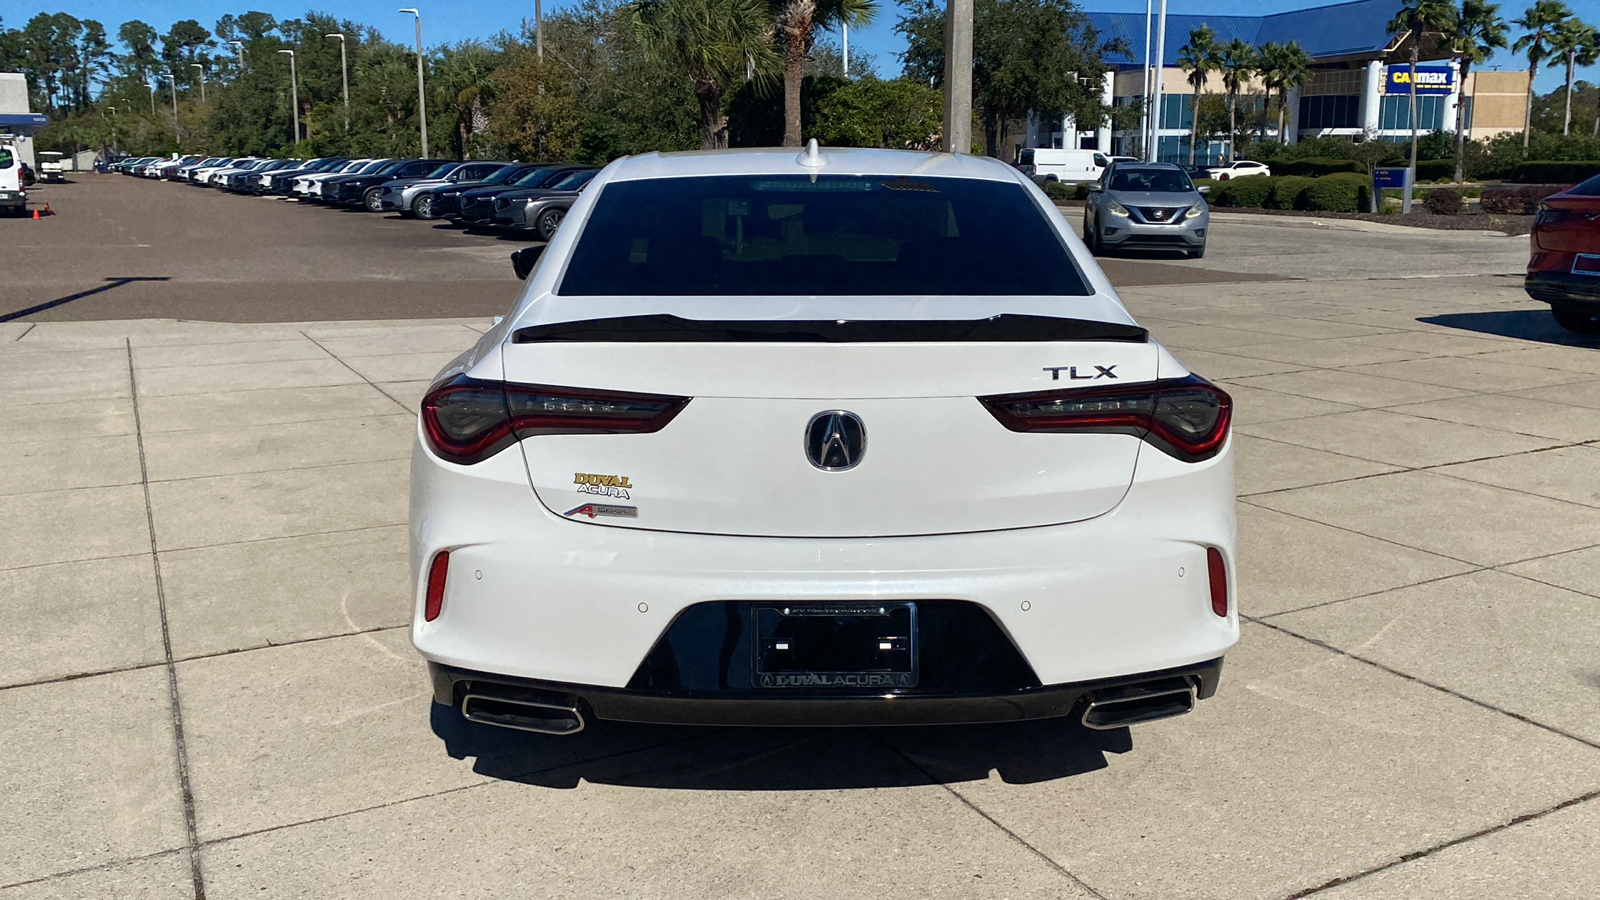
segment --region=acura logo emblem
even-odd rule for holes
[[[840,471],[853,468],[862,460],[866,445],[866,433],[861,419],[853,413],[840,410],[831,410],[814,415],[808,424],[805,435],[805,452],[812,465],[825,471]]]

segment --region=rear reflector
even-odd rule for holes
[[[1231,418],[1231,397],[1201,377],[1193,375],[1184,378],[1113,387],[997,395],[978,398],[1002,425],[1013,431],[1051,433],[1076,432],[1133,434],[1172,456],[1191,463],[1216,456],[1227,439]]]
[[[1223,557],[1217,548],[1207,548],[1207,554],[1209,585],[1213,612],[1220,617],[1228,616],[1228,589],[1226,569]]]
[[[449,551],[440,551],[434,558],[429,568],[424,615],[426,621],[433,621],[441,614],[448,567]]]
[[[430,448],[443,459],[463,465],[482,461],[519,439],[542,434],[633,434],[658,432],[681,411],[691,398],[659,395],[483,381],[460,376],[433,387],[422,401],[421,414],[424,435]]]

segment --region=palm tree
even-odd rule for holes
[[[1566,69],[1563,136],[1570,136],[1571,116],[1571,100],[1575,67],[1592,65],[1600,55],[1600,31],[1575,17],[1562,22],[1550,47],[1558,58],[1564,58]]]
[[[1525,110],[1525,124],[1523,138],[1523,156],[1528,153],[1534,96],[1533,87],[1540,63],[1551,55],[1553,42],[1563,23],[1574,15],[1562,0],[1536,0],[1533,6],[1527,9],[1521,17],[1511,23],[1527,32],[1512,45],[1513,52],[1524,53],[1529,62],[1529,76]]]
[[[1313,74],[1311,57],[1295,40],[1286,44],[1270,42],[1262,46],[1261,52],[1260,73],[1267,91],[1268,107],[1274,88],[1278,94],[1278,141],[1288,144],[1286,132],[1287,95],[1290,91],[1300,88],[1310,81]],[[1264,121],[1268,111],[1264,107],[1263,114]]]
[[[1455,32],[1455,8],[1444,0],[1403,0],[1402,8],[1388,24],[1388,33],[1409,44],[1409,117],[1411,132],[1410,167],[1415,172],[1419,144],[1418,95],[1416,73],[1423,42],[1428,36],[1445,37]]]
[[[853,27],[864,27],[872,23],[878,10],[877,0],[776,0],[776,24],[782,38],[784,54],[783,65],[785,121],[783,143],[787,146],[800,146],[802,142],[801,93],[806,57],[812,47],[814,31],[818,26],[828,29],[841,24]]]
[[[1229,113],[1229,131],[1228,158],[1231,163],[1234,159],[1237,133],[1236,116],[1237,97],[1244,84],[1255,74],[1260,63],[1259,55],[1253,46],[1239,38],[1234,38],[1221,49],[1222,80],[1227,94]]]
[[[689,78],[698,101],[702,149],[724,149],[727,145],[727,123],[721,107],[724,95],[737,81],[748,76],[760,84],[769,84],[778,70],[779,59],[773,48],[770,13],[766,0],[637,0],[628,9],[637,40],[646,54],[682,71]]]
[[[1220,51],[1214,31],[1206,24],[1190,31],[1188,43],[1179,50],[1178,65],[1188,72],[1187,82],[1196,90],[1193,96],[1192,132],[1188,163],[1194,165],[1200,118],[1200,102],[1209,74],[1220,66]]]
[[[1499,16],[1499,5],[1482,0],[1463,0],[1461,8],[1455,18],[1455,29],[1451,40],[1453,52],[1458,56],[1458,84],[1464,90],[1468,74],[1474,64],[1482,64],[1498,49],[1507,48],[1506,23]],[[1464,153],[1467,107],[1466,102],[1458,102],[1456,119],[1455,162],[1454,180],[1458,183],[1464,182]]]

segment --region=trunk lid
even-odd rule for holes
[[[981,395],[1156,381],[1158,344],[1121,339],[1101,341],[789,343],[766,340],[720,343],[595,341],[503,344],[507,382],[677,395],[693,399],[663,430],[652,434],[542,435],[520,441],[533,490],[554,514],[599,526],[749,536],[880,537],[984,531],[1065,523],[1099,516],[1115,508],[1129,488],[1142,441],[1128,434],[1029,434],[1007,431],[976,398]],[[838,410],[856,414],[864,430],[858,465],[843,471],[823,471],[809,458],[808,427],[815,417]]]
[[[1578,253],[1600,253],[1600,197],[1559,194],[1544,199],[1545,210],[1541,211],[1534,229],[1534,240],[1539,249],[1548,251]]]

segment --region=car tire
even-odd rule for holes
[[[567,211],[563,209],[550,209],[541,213],[538,217],[535,230],[539,239],[548,242],[553,238],[565,217]]]
[[[417,197],[413,202],[411,212],[416,218],[423,219],[431,219],[435,216],[432,214],[434,199],[431,194],[424,194]]]
[[[1202,243],[1198,248],[1189,250],[1186,253],[1187,258],[1192,259],[1200,259],[1205,256],[1206,248],[1206,244]]]
[[[1588,335],[1600,334],[1600,308],[1596,308],[1569,304],[1554,304],[1551,309],[1557,323],[1566,330],[1579,334]]]
[[[1223,181],[1227,181],[1231,178],[1230,174],[1226,173],[1222,173],[1216,180]]]
[[[369,188],[363,195],[363,205],[368,211],[375,212],[382,212],[380,188],[374,188]]]

